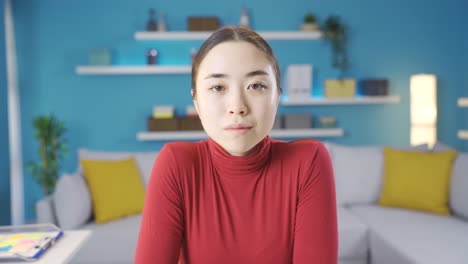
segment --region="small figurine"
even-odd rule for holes
[[[155,10],[152,8],[150,8],[149,15],[150,13],[150,17],[147,23],[146,30],[149,31],[157,31],[157,24],[155,19],[154,18],[155,14]]]
[[[159,14],[159,20],[158,27],[157,31],[163,32],[167,30],[166,24],[164,16],[164,14],[165,13],[161,12]]]
[[[250,27],[250,24],[248,15],[247,10],[246,8],[242,8],[241,13],[239,24],[239,26]]]

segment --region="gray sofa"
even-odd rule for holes
[[[413,263],[430,264],[435,263],[468,264],[468,169],[468,153],[458,153],[451,176],[449,206],[453,215],[443,216],[419,211],[380,206],[376,204],[382,187],[383,175],[383,152],[380,146],[345,146],[334,144],[326,144],[332,159],[335,175],[338,209],[339,255],[339,264],[362,264]],[[65,229],[88,229],[93,231],[91,237],[74,258],[72,263],[132,263],[141,219],[141,215],[130,216],[102,224],[93,223],[92,216],[91,198],[79,169],[75,175],[65,175],[59,181],[54,198],[58,224]],[[144,183],[147,183],[156,152],[145,153],[103,152],[80,150],[79,157],[90,159],[121,159],[131,155],[135,157],[140,168]],[[444,149],[443,145],[436,145],[435,151]]]

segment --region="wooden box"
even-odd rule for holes
[[[160,118],[156,119],[152,117],[149,117],[147,123],[147,127],[148,131],[174,131],[178,130],[178,120],[175,118]]]
[[[216,17],[188,17],[187,20],[188,26],[188,30],[191,31],[213,31],[218,29],[219,27],[219,19]]]
[[[195,117],[179,117],[178,120],[178,126],[179,130],[184,130],[182,131],[191,130],[203,130],[203,127],[201,121],[198,116],[193,116]]]

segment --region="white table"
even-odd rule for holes
[[[0,264],[19,264],[23,263],[40,264],[62,264],[70,262],[72,258],[91,235],[91,230],[71,230],[69,231],[64,231],[63,237],[54,245],[48,250],[44,254],[38,261],[30,262],[0,262]]]

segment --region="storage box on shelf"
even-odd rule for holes
[[[328,80],[324,81],[325,92],[325,96],[328,98],[354,98],[356,95],[356,83],[354,79],[332,79]]]
[[[200,119],[197,117],[187,117],[183,117],[165,118],[154,118],[152,117],[148,118],[147,129],[149,132],[166,131],[171,131],[175,132],[179,131],[196,130],[203,130],[203,128]]]

